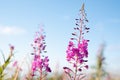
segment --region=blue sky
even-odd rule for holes
[[[9,47],[8,44],[12,43],[15,47],[15,52],[16,50],[15,57],[13,58],[20,60],[22,59],[24,55],[31,53],[32,49],[30,45],[33,41],[35,32],[38,31],[39,27],[43,24],[46,33],[47,38],[46,36],[47,49],[48,53],[45,55],[49,55],[50,59],[50,66],[54,67],[58,61],[61,70],[62,66],[66,66],[68,65],[66,60],[65,59],[65,52],[70,38],[73,31],[73,27],[75,27],[75,20],[78,16],[78,14],[83,2],[85,2],[85,8],[89,22],[88,25],[90,28],[90,33],[85,38],[90,39],[89,48],[89,63],[88,63],[90,66],[94,64],[96,58],[95,57],[100,44],[104,42],[105,42],[106,46],[104,54],[105,54],[107,66],[106,67],[107,69],[116,71],[119,70],[120,64],[118,63],[120,55],[120,34],[119,36],[120,28],[120,9],[119,11],[120,5],[119,7],[120,1],[118,0],[98,0],[100,1],[92,0],[4,0],[0,0],[0,50],[2,50],[5,54],[7,56],[9,51]]]

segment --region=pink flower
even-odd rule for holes
[[[66,51],[67,55],[67,61],[72,62],[77,60],[77,62],[78,60],[81,65],[84,61],[85,63],[84,58],[84,57],[88,57],[88,52],[87,48],[88,44],[87,43],[88,41],[87,40],[83,40],[82,43],[78,43],[78,45],[79,46],[75,47],[73,42],[71,41],[69,42],[68,47]]]
[[[12,51],[14,50],[14,46],[10,44],[9,44],[11,52]]]
[[[44,69],[48,72],[51,72],[51,70],[49,66],[49,62],[48,64],[49,61],[48,56],[43,58],[42,60],[39,56],[37,57],[35,57],[34,61],[32,63],[32,71],[35,71],[37,69],[41,70]],[[37,55],[36,54],[36,56],[37,56]]]
[[[32,76],[35,76],[35,72],[39,72],[40,73],[40,77],[45,76],[46,76],[47,71],[48,72],[51,72],[51,70],[49,66],[49,61],[48,56],[41,55],[43,54],[41,53],[45,52],[46,45],[45,42],[45,35],[41,34],[43,33],[38,32],[37,31],[36,36],[32,45],[31,46],[33,47],[33,51],[34,51],[32,54],[34,58],[32,64],[32,73],[33,71]]]
[[[83,53],[85,57],[88,57],[88,49],[87,51],[88,44],[88,40],[85,40],[85,39],[81,42],[83,43],[78,43],[78,47],[80,50],[80,52],[82,55]]]
[[[81,80],[80,78],[80,74],[78,74],[82,72],[84,68],[88,69],[88,65],[86,65],[86,62],[89,61],[85,59],[88,57],[88,40],[84,39],[85,32],[86,33],[88,33],[90,28],[87,27],[85,23],[88,22],[87,17],[86,19],[86,14],[84,10],[84,3],[81,10],[80,9],[81,18],[76,19],[76,26],[78,26],[74,28],[75,32],[72,33],[73,37],[71,38],[70,39],[69,43],[67,47],[66,54],[66,58],[69,63],[72,64],[73,68],[74,71],[71,71],[73,70],[67,67],[65,67],[63,68],[65,72],[69,77],[71,80]]]
[[[35,71],[37,67],[37,61],[33,61],[32,64],[32,71]]]
[[[16,60],[13,64],[13,67],[17,66],[18,62]]]

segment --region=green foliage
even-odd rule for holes
[[[106,72],[104,68],[105,60],[105,58],[103,54],[104,50],[104,44],[102,44],[99,49],[97,55],[97,60],[96,64],[93,68],[95,69],[95,71],[92,75],[90,80],[102,80],[102,79],[106,74]]]
[[[0,66],[0,80],[3,80],[5,75],[4,72],[4,71],[8,65],[8,63],[9,65],[11,61],[9,60],[11,59],[13,55],[12,53],[12,51],[6,60],[5,59],[4,54],[2,54],[4,59],[4,63],[1,65]]]

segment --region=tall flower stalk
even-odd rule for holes
[[[73,29],[76,31],[72,33],[73,37],[70,39],[66,52],[66,56],[67,54],[66,58],[69,63],[73,65],[71,66],[74,68],[70,69],[69,67],[65,67],[63,68],[65,72],[68,76],[69,80],[80,80],[84,78],[86,76],[82,74],[83,69],[88,69],[88,65],[86,65],[87,60],[86,59],[88,56],[88,48],[87,50],[89,40],[85,39],[84,38],[85,33],[88,33],[89,31],[89,29],[86,25],[86,24],[88,21],[86,17],[86,14],[84,8],[84,4],[83,4],[81,9],[80,10],[80,17],[76,19],[76,26],[78,26]]]
[[[39,75],[39,80],[44,80],[44,79],[47,75],[48,72],[51,72],[51,70],[49,66],[49,60],[48,56],[46,56],[42,53],[46,53],[45,47],[46,48],[45,38],[46,36],[45,37],[44,32],[42,28],[39,32],[36,32],[35,38],[33,44],[32,45],[34,52],[32,54],[34,57],[32,64],[32,76],[34,77],[38,75]]]

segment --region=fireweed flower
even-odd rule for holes
[[[42,79],[45,78],[48,72],[51,72],[51,70],[49,66],[49,60],[48,56],[45,56],[41,53],[46,53],[45,49],[46,47],[45,39],[45,35],[43,35],[43,30],[39,31],[41,32],[36,32],[35,38],[33,44],[31,46],[33,47],[33,51],[32,56],[33,54],[34,58],[32,62],[32,75],[33,77],[39,74],[40,78],[40,80],[44,80]]]
[[[10,53],[9,57],[12,57],[13,56],[13,52],[15,47],[13,45],[9,44],[10,52]]]
[[[74,28],[75,32],[71,34],[73,35],[73,36],[69,42],[66,52],[66,60],[71,64],[72,64],[73,69],[68,68],[70,67],[65,67],[63,68],[65,72],[68,76],[69,79],[72,80],[80,80],[84,78],[86,76],[82,74],[82,72],[84,69],[88,69],[88,65],[86,65],[87,60],[88,56],[88,44],[89,40],[85,39],[84,38],[85,33],[88,33],[89,32],[89,28],[85,25],[88,21],[86,17],[86,14],[84,8],[84,4],[83,4],[81,9],[80,12],[81,17],[76,19],[76,26],[78,26]]]
[[[14,50],[14,46],[10,44],[9,43],[10,51],[13,52]]]

